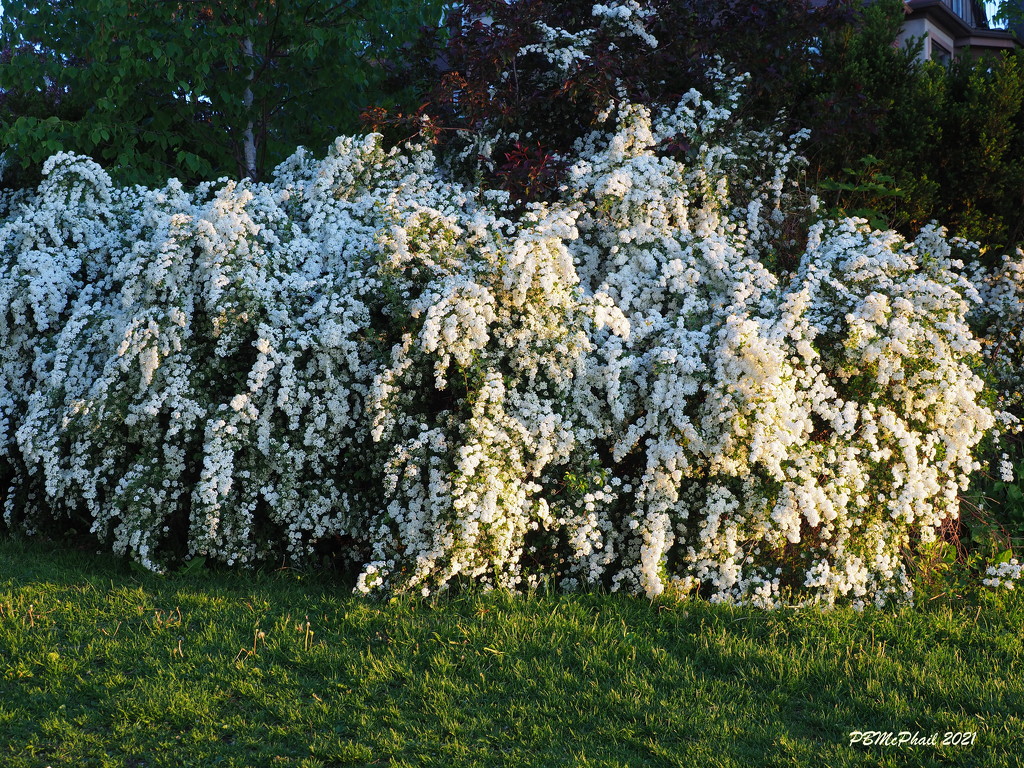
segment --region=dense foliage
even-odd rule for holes
[[[157,184],[171,176],[194,181],[225,175],[258,178],[301,145],[323,147],[337,135],[357,129],[359,111],[383,100],[391,74],[385,58],[416,34],[421,25],[438,22],[441,2],[430,0],[261,2],[244,0],[174,3],[131,0],[34,0],[6,4],[0,24],[0,142],[10,186],[36,179],[43,160],[61,150],[92,155],[123,182]]]
[[[598,126],[609,101],[669,107],[691,88],[706,89],[709,63],[717,56],[737,72],[752,72],[742,115],[765,123],[785,113],[789,133],[808,128],[809,178],[833,213],[862,215],[911,237],[935,219],[955,234],[981,243],[995,258],[1024,241],[1024,59],[1019,54],[981,61],[964,56],[948,69],[918,61],[915,49],[893,47],[905,11],[901,0],[749,3],[726,0],[594,4],[583,0],[475,0],[449,4],[440,28],[441,2],[254,3],[248,0],[177,4],[100,0],[72,3],[50,0],[13,5],[3,17],[0,76],[0,138],[7,186],[34,186],[43,160],[60,150],[89,154],[122,182],[156,184],[173,175],[190,183],[223,175],[259,178],[300,145],[317,148],[354,129],[359,111],[372,104],[364,119],[395,143],[415,135],[439,141],[448,167],[528,201],[556,197],[566,167],[559,160],[578,138]],[[422,25],[435,31],[411,45]],[[1015,18],[1015,3],[1001,3],[1008,18]]]
[[[958,495],[978,466],[973,452],[996,422],[974,370],[982,349],[965,320],[978,293],[956,258],[971,247],[929,227],[912,243],[857,220],[818,220],[815,200],[793,182],[799,138],[737,122],[740,83],[719,75],[707,97],[692,90],[669,110],[623,105],[607,116],[612,130],[585,135],[565,161],[564,189],[552,203],[515,205],[508,195],[451,182],[426,148],[383,149],[379,137],[337,140],[323,162],[301,151],[279,167],[272,182],[118,188],[94,162],[65,153],[48,160],[43,185],[15,205],[0,232],[0,378],[5,525],[28,531],[77,526],[157,570],[195,555],[238,564],[282,556],[300,560],[328,544],[360,571],[359,589],[436,590],[461,577],[507,587],[555,577],[564,589],[591,582],[645,594],[695,590],[716,600],[880,603],[911,598],[904,555],[958,515]],[[792,273],[770,269],[782,249],[797,263]]]
[[[850,211],[859,210],[905,232],[915,232],[932,220],[940,220],[958,235],[985,245],[990,252],[989,266],[994,266],[1002,252],[1024,243],[1024,81],[1024,51],[993,57],[958,56],[948,67],[917,61],[912,50],[896,49],[884,43],[896,33],[898,19],[883,17],[876,8],[873,15],[866,13],[862,32],[840,41],[829,57],[834,64],[824,71],[830,92],[857,94],[850,107],[859,113],[858,120],[814,123],[816,138],[809,150],[813,173],[826,189],[823,195],[830,205]]]
[[[872,147],[887,153],[821,185],[821,169],[860,154],[843,143],[844,120],[880,120],[887,97],[943,93],[962,77],[971,98],[949,95],[937,120],[966,120],[953,106],[1004,93],[1018,73],[1014,61],[921,70],[908,53],[878,46],[889,18],[885,5],[854,30],[834,6],[814,12],[800,4],[690,3],[694,23],[715,31],[737,61],[757,60],[772,29],[790,36],[773,78],[746,78],[712,65],[706,41],[669,23],[668,5],[627,0],[598,4],[470,3],[475,19],[453,17],[448,70],[432,106],[412,119],[376,111],[381,127],[439,140],[434,146],[388,142],[380,134],[336,140],[323,160],[300,148],[267,179],[122,187],[97,162],[66,152],[47,159],[38,188],[0,195],[0,495],[7,529],[88,532],[157,571],[197,556],[237,564],[331,552],[357,572],[360,591],[438,590],[461,578],[510,587],[552,579],[565,589],[596,583],[651,596],[667,590],[755,604],[906,601],[913,597],[907,564],[957,527],[964,495],[987,450],[1008,497],[1019,446],[1008,438],[1020,416],[1024,251],[1003,259],[922,220],[936,176],[920,173],[913,196],[898,188],[918,150],[883,121]],[[1006,183],[985,208],[985,187],[944,190],[991,233],[1000,215],[1006,242],[1013,164],[995,163]],[[1012,155],[1019,103],[1006,96],[1007,114],[987,119],[948,155],[977,146],[996,159]],[[809,98],[805,112],[772,117],[787,93],[843,93],[866,61],[895,76],[843,102]],[[856,203],[878,215],[878,199],[892,205],[882,218],[905,219],[903,234],[846,215]],[[229,92],[260,95],[247,52]],[[1011,583],[1020,575],[1008,554],[986,576]],[[266,18],[224,34],[235,50]],[[827,71],[824,58],[844,46],[848,68]],[[742,22],[762,25],[750,38],[728,34]],[[807,115],[819,120],[811,132],[793,130]],[[268,65],[268,83],[284,83],[284,71]],[[84,91],[57,89],[70,103]]]
[[[549,200],[561,195],[573,143],[592,129],[607,129],[608,103],[628,102],[669,109],[689,87],[707,88],[708,63],[716,57],[738,70],[751,72],[747,96],[734,116],[761,126],[782,116],[785,132],[810,131],[800,150],[808,160],[807,179],[828,215],[865,217],[875,228],[893,228],[911,239],[936,220],[981,247],[963,252],[966,258],[998,271],[1002,257],[1024,242],[1024,55],[962,56],[949,67],[919,60],[919,45],[894,46],[906,9],[900,0],[865,3],[736,3],[728,1],[615,3],[472,0],[450,17],[446,35],[427,42],[413,61],[412,73],[419,72],[424,105],[415,116],[373,112],[370,125],[397,139],[418,132],[433,141],[448,169],[474,184],[503,189],[523,200]],[[1024,495],[997,472],[979,476],[970,497],[968,523],[947,528],[946,537],[1004,549],[1009,539],[1024,547]],[[769,260],[781,272],[796,270],[799,253],[784,244],[789,238],[801,243],[805,235],[795,220]],[[1024,470],[1024,447],[1019,438],[1006,438],[992,456]],[[694,150],[691,136],[674,136],[663,149],[683,158]],[[997,327],[978,314],[981,326]],[[1004,350],[1003,342],[986,348]]]
[[[1019,54],[984,58],[962,57],[949,68],[919,60],[915,46],[895,47],[906,8],[901,0],[870,2],[735,2],[728,0],[621,2],[468,0],[449,16],[446,33],[422,42],[409,73],[419,79],[423,105],[414,116],[376,111],[369,115],[371,127],[399,140],[419,131],[434,139],[462,172],[476,171],[478,180],[527,199],[547,199],[556,194],[564,168],[557,160],[580,136],[598,126],[610,100],[669,107],[691,88],[706,89],[709,64],[717,57],[738,72],[752,73],[741,115],[763,123],[784,115],[788,131],[810,130],[803,152],[809,161],[808,176],[831,211],[862,215],[911,237],[934,219],[947,225],[954,234],[977,241],[997,255],[1024,241],[1024,58]],[[683,136],[676,150],[686,152],[690,144]]]
[[[569,151],[574,141],[600,125],[610,101],[670,107],[692,88],[707,89],[714,61],[723,60],[740,72],[754,73],[741,108],[744,115],[767,121],[775,120],[782,106],[815,104],[810,83],[831,64],[823,56],[822,38],[848,32],[857,3],[841,0],[816,8],[814,1],[751,3],[728,0],[697,0],[685,3],[658,0],[595,4],[587,0],[517,0],[470,0],[457,4],[442,32],[422,40],[410,56],[410,76],[418,79],[425,103],[415,115],[390,114],[378,109],[367,116],[372,127],[400,139],[418,131],[441,143],[444,153],[463,156],[472,163],[480,157],[483,180],[530,199],[548,198],[557,190],[561,168],[553,156]]]

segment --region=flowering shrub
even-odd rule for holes
[[[1010,590],[1014,589],[1016,584],[1024,573],[1024,568],[1019,561],[1014,558],[1008,561],[987,567],[986,572],[986,577],[982,583],[986,586],[996,589],[1002,588]]]
[[[81,525],[152,570],[199,554],[229,564],[308,557],[321,542],[333,541],[358,572],[358,590],[436,590],[461,577],[510,588],[554,576],[565,589],[592,582],[651,596],[671,589],[764,606],[787,602],[878,604],[910,598],[904,553],[958,513],[958,494],[977,467],[973,449],[995,422],[972,368],[981,351],[965,320],[974,290],[940,229],[928,228],[913,243],[855,220],[815,221],[813,205],[793,181],[799,137],[747,130],[733,119],[741,83],[720,76],[715,99],[691,91],[674,108],[612,107],[613,131],[585,136],[564,161],[567,179],[557,201],[514,206],[506,192],[471,190],[445,177],[423,147],[383,150],[378,136],[338,139],[322,162],[296,152],[267,184],[222,182],[187,191],[173,181],[161,189],[116,188],[94,162],[64,153],[49,160],[40,189],[17,204],[0,230],[0,473],[5,481],[4,523],[28,531]]]
[[[976,534],[993,539],[992,544],[1019,546],[1024,530],[1024,491],[1019,482],[1024,469],[1024,321],[1024,251],[1018,249],[1015,256],[1006,256],[992,271],[979,267],[972,277],[983,300],[970,314],[969,319],[983,343],[984,369],[989,381],[1001,428],[987,447],[991,472],[976,483],[970,498],[986,526]]]
[[[1024,369],[1021,364],[1024,359],[1024,250],[1018,249],[1015,256],[1006,256],[995,270],[987,271],[979,269],[973,277],[983,300],[972,313],[971,319],[985,338],[984,352],[997,392],[1002,410],[1024,416]]]

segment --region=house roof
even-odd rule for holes
[[[968,47],[975,50],[1005,50],[1020,47],[1021,42],[1013,31],[1000,29],[990,29],[972,26],[952,9],[944,0],[908,0],[905,4],[908,19],[926,18],[941,28],[954,39],[957,49]]]
[[[934,22],[940,25],[955,37],[970,35],[975,30],[943,0],[909,0],[905,4],[908,14],[908,18],[916,18],[927,17]]]

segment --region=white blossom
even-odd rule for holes
[[[714,99],[692,91],[670,110],[613,104],[610,131],[587,135],[576,145],[562,199],[511,216],[505,196],[476,192],[451,180],[422,146],[385,150],[378,136],[339,139],[322,162],[299,150],[268,183],[222,181],[187,191],[174,180],[159,190],[116,188],[93,162],[66,153],[48,161],[44,182],[0,225],[0,461],[12,485],[4,490],[4,524],[32,532],[71,518],[89,520],[93,532],[155,571],[194,554],[240,565],[285,556],[297,562],[331,546],[358,573],[357,591],[438,590],[460,577],[511,589],[554,578],[567,589],[595,583],[646,595],[697,589],[714,601],[879,604],[913,599],[902,552],[958,515],[958,496],[978,467],[977,445],[998,423],[972,365],[986,354],[1011,378],[1019,368],[973,336],[965,318],[983,294],[1011,336],[1019,315],[1023,253],[998,275],[965,277],[941,228],[929,227],[913,243],[854,219],[814,222],[794,181],[801,138],[745,129],[735,116],[743,79],[716,75],[723,94]],[[782,276],[767,267],[790,216],[810,227],[795,274]],[[637,1],[596,4],[594,17],[643,38],[644,9]],[[695,148],[682,160],[657,149],[682,134]],[[571,52],[553,63],[573,67]]]

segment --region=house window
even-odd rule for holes
[[[949,64],[952,56],[951,52],[933,40],[931,42],[931,58],[932,60],[945,66]]]
[[[951,5],[953,10],[956,14],[962,18],[965,18],[964,7],[964,0],[952,0]]]

